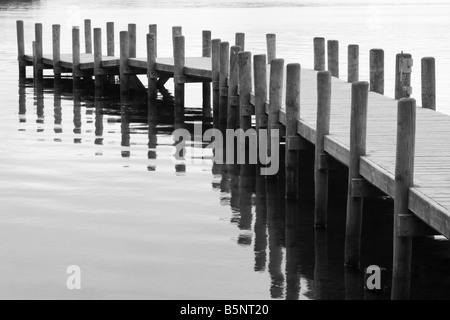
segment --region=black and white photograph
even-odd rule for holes
[[[153,311],[166,312],[172,318],[231,318],[239,316],[275,318],[287,303],[281,300],[450,300],[450,9],[449,0],[0,0],[0,300],[128,300],[165,301],[169,304],[153,304]],[[302,305],[288,303],[293,310]]]

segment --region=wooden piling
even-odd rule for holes
[[[354,44],[350,44],[349,46],[348,44],[348,82],[351,83],[358,81],[359,81],[359,46]]]
[[[423,57],[421,63],[421,72],[422,94],[422,107],[434,110],[436,110],[436,86],[435,63],[435,58],[431,57]]]
[[[213,122],[216,127],[219,123],[219,108],[220,92],[219,88],[220,68],[220,47],[221,39],[213,39],[211,43],[212,47],[212,79],[213,101]]]
[[[183,35],[182,34],[182,27],[180,26],[173,26],[172,28],[172,32],[173,50],[174,50],[173,54],[174,58],[176,54],[175,49],[175,37]]]
[[[26,77],[26,64],[24,59],[25,53],[25,48],[24,27],[24,23],[21,19],[16,22],[17,35],[18,55],[19,76],[19,80],[23,81]]]
[[[219,112],[219,124],[227,124],[228,95],[228,88],[229,64],[230,60],[229,55],[229,42],[221,42],[220,47],[220,70],[219,83],[220,89]]]
[[[101,93],[104,85],[104,81],[105,77],[102,73],[102,55],[103,57],[102,50],[102,36],[101,29],[99,28],[95,28],[94,31],[94,68],[95,84],[96,92]]]
[[[211,82],[202,82],[202,95],[203,95],[202,99],[203,119],[208,120],[212,118],[211,109]],[[211,57],[211,31],[205,30],[202,33],[202,57]]]
[[[72,72],[73,74],[73,87],[75,88],[79,87],[80,81],[80,69],[79,71],[80,65],[80,31],[78,26],[72,28],[72,48],[73,68]]]
[[[53,25],[52,28],[52,32],[53,54],[53,64],[54,80],[55,86],[61,79],[61,73],[60,60],[61,56],[60,49],[60,44],[61,26],[59,25]]]
[[[107,55],[111,57],[113,57],[115,54],[115,43],[114,26],[114,22],[107,22]]]
[[[238,55],[241,50],[239,46],[232,46],[230,50],[230,71],[228,83],[228,94],[229,102],[228,100],[227,129],[236,129],[239,127],[240,121],[239,92],[238,94],[239,84],[239,57]]]
[[[399,232],[400,218],[402,216],[411,214],[408,208],[409,198],[409,190],[414,184],[414,166],[415,144],[416,122],[416,103],[415,99],[401,99],[398,103],[397,130],[397,142],[396,157],[395,180],[394,215],[394,244],[393,267],[392,289],[391,298],[395,300],[400,299],[409,299],[410,294],[411,272],[412,242],[412,237],[402,237]]]
[[[130,39],[128,31],[121,31],[120,34],[120,93],[122,101],[128,100],[129,96],[130,79],[129,74],[128,61],[129,57],[130,49],[129,43]]]
[[[240,120],[240,127],[245,131],[251,128],[252,124],[252,116],[253,112],[252,107],[250,104],[250,94],[252,90],[252,77],[251,73],[252,65],[251,53],[246,51],[242,51],[238,53],[239,73],[239,98]]]
[[[325,39],[321,37],[317,37],[313,39],[314,51],[314,70],[319,71],[324,71],[325,69]]]
[[[36,81],[41,82],[43,79],[43,65],[42,61],[43,57],[43,33],[42,24],[40,23],[36,23],[38,24],[35,24],[35,58],[35,75]]]
[[[128,24],[128,30],[130,39],[129,42],[130,49],[129,58],[136,58],[137,50],[137,35],[136,24]]]
[[[411,81],[412,61],[413,63],[411,54],[400,53],[396,55],[396,65],[395,88],[395,99],[400,100],[398,99],[405,98],[409,98],[412,93]]]
[[[328,169],[326,165],[327,156],[324,149],[325,136],[329,134],[330,128],[331,100],[331,73],[328,71],[320,71],[317,75],[317,109],[316,132],[315,161],[314,169],[315,183],[315,219],[314,223],[317,228],[327,228],[328,199]]]
[[[284,59],[275,58],[271,62],[270,74],[269,93],[269,108],[268,121],[269,135],[271,138],[273,129],[280,129],[279,116],[279,112],[281,108],[282,102],[283,83],[284,71]],[[272,153],[270,139],[268,142],[268,149],[269,153]]]
[[[285,159],[286,189],[286,198],[298,198],[298,188],[299,180],[298,182],[299,162],[299,151],[291,146],[290,139],[298,138],[297,128],[300,111],[300,82],[301,68],[300,64],[295,63],[287,64],[286,79],[286,138],[287,144],[285,150],[286,154]]]
[[[152,33],[147,34],[147,62],[148,66],[147,70],[148,86],[148,121],[149,125],[153,119],[157,116],[157,82],[158,76],[156,72],[156,34]]]
[[[85,52],[88,54],[92,54],[92,31],[91,20],[89,19],[85,19],[84,22],[85,40]]]
[[[236,33],[235,36],[235,45],[240,47],[241,51],[245,51],[245,33]]]
[[[158,44],[157,39],[157,24],[150,24],[149,27],[149,32],[150,34],[154,34],[155,36],[155,41],[154,39],[155,45],[155,55],[157,58],[157,42]]]
[[[176,124],[180,124],[184,123],[185,92],[184,68],[185,66],[185,40],[184,36],[180,35],[179,36],[175,36],[174,49],[175,54],[174,59],[174,90],[175,110],[174,108],[175,122]]]
[[[330,71],[332,76],[338,78],[339,78],[339,42],[336,40],[329,40],[327,41],[328,61],[328,71]]]
[[[259,55],[254,55],[254,82],[255,104],[256,126],[257,133],[259,134],[259,129],[266,129],[267,125],[268,119],[266,111],[267,91],[267,74],[266,59],[266,55],[263,54]]]
[[[371,49],[370,52],[370,91],[372,91],[380,94],[384,94],[384,50],[380,49]]]
[[[352,186],[354,179],[361,179],[359,172],[360,164],[360,157],[366,154],[367,109],[368,101],[368,90],[369,86],[368,82],[361,81],[352,84],[352,92],[350,132],[350,150],[349,173],[348,187],[347,208],[346,228],[345,251],[345,265],[351,267],[358,267],[360,263],[360,254],[363,205],[363,197],[352,194]]]
[[[276,58],[276,34],[266,34],[267,52],[267,63],[271,64],[270,63],[271,61]]]

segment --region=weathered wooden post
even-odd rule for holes
[[[89,19],[85,19],[84,22],[84,26],[85,44],[85,52],[88,54],[92,54],[92,33],[91,20]]]
[[[130,39],[128,31],[121,31],[120,34],[120,88],[121,100],[124,101],[128,100],[129,96],[130,79],[129,74],[129,68],[128,64],[130,49],[129,43]]]
[[[413,61],[411,54],[406,54],[402,53],[396,55],[396,66],[395,89],[395,99],[400,100],[398,99],[405,98],[409,98],[412,93],[411,80],[411,76]]]
[[[174,58],[176,56],[175,47],[175,38],[182,35],[182,27],[180,26],[174,26],[172,27],[172,31],[173,49],[174,50],[173,54]]]
[[[349,46],[348,44],[348,82],[351,83],[358,81],[359,81],[359,46],[354,44],[350,44]]]
[[[155,36],[155,55],[157,58],[157,42],[158,44],[157,39],[157,24],[150,24],[149,27],[149,32],[150,34],[154,34]]]
[[[102,55],[103,57],[102,48],[102,36],[101,29],[99,28],[95,28],[94,31],[94,68],[95,84],[96,92],[100,93],[101,95],[104,85],[105,76],[102,67]]]
[[[279,112],[281,108],[282,104],[283,81],[284,73],[284,59],[275,58],[271,62],[270,74],[269,93],[269,108],[268,121],[269,135],[270,139],[268,142],[268,151],[270,155],[272,151],[271,149],[272,131],[276,129],[280,130],[279,116]]]
[[[436,87],[435,64],[435,58],[431,57],[422,57],[421,70],[422,94],[422,107],[434,110],[436,110]]]
[[[76,26],[72,28],[72,52],[73,64],[72,68],[73,78],[73,85],[74,89],[78,88],[80,85],[80,79],[81,75],[80,68],[80,31],[79,27]]]
[[[203,117],[204,120],[209,120],[212,118],[211,109],[211,82],[202,82],[202,91],[203,97],[202,99]],[[206,57],[211,58],[211,31],[205,30],[202,33],[202,57]]]
[[[370,91],[372,91],[380,94],[384,94],[384,50],[380,49],[371,49],[370,52]]]
[[[252,77],[251,73],[252,65],[251,53],[247,51],[242,51],[238,53],[239,73],[239,98],[240,120],[240,127],[245,131],[251,128],[252,123],[251,118],[254,113],[253,108],[250,104],[250,94],[252,90]]]
[[[314,70],[319,71],[324,71],[325,69],[325,39],[321,37],[317,37],[313,39],[314,49]]]
[[[130,39],[129,42],[130,49],[129,58],[136,58],[137,50],[137,33],[136,24],[128,24],[128,30]]]
[[[263,54],[259,55],[254,55],[254,82],[255,106],[256,124],[256,128],[258,135],[260,129],[267,129],[268,121],[268,117],[266,112],[267,92],[267,76],[266,55]]]
[[[36,81],[36,42],[34,41],[32,41],[32,45],[33,61],[33,82],[35,85]]]
[[[43,57],[43,33],[42,24],[40,23],[36,23],[38,24],[35,24],[35,58],[35,76],[37,81],[40,82],[43,80],[43,65],[42,61]]]
[[[115,43],[114,26],[114,22],[107,22],[107,55],[113,57],[115,54]]]
[[[175,117],[175,123],[180,124],[184,123],[185,94],[185,81],[184,77],[185,57],[185,37],[180,35],[175,37],[175,41],[174,50],[175,54],[174,59],[174,66],[175,100],[175,111],[174,109]]]
[[[327,228],[328,198],[328,170],[327,161],[328,157],[325,152],[324,148],[325,136],[329,134],[330,126],[331,102],[331,73],[328,71],[320,71],[317,75],[317,110],[316,133],[315,162],[314,168],[315,184],[315,219],[314,223],[316,227],[323,228]]]
[[[229,42],[221,42],[220,47],[220,70],[219,83],[220,89],[219,112],[219,124],[227,124],[228,95],[228,86],[229,66],[230,59],[229,56]]]
[[[299,150],[296,146],[294,140],[300,138],[297,133],[298,121],[300,113],[300,84],[301,68],[300,64],[295,63],[287,64],[286,79],[286,144],[285,153],[286,151],[285,162],[286,188],[286,198],[298,198],[298,188],[299,180],[298,182],[299,166]]]
[[[147,34],[147,62],[148,66],[147,70],[148,86],[148,119],[149,125],[153,119],[157,116],[157,82],[158,76],[156,72],[156,35],[152,33]]]
[[[245,51],[245,33],[236,33],[235,36],[235,45],[240,47],[241,51]]]
[[[60,42],[61,26],[59,25],[54,25],[52,26],[53,58],[53,63],[54,81],[54,85],[57,86],[61,79],[60,55]]]
[[[338,78],[339,78],[339,42],[336,40],[329,40],[327,41],[328,61],[328,71],[330,71],[332,76]]]
[[[20,81],[24,81],[26,77],[26,63],[24,58],[25,54],[25,48],[24,27],[24,23],[22,20],[18,20],[17,22],[16,20],[17,34],[18,56],[19,75],[19,79]]]
[[[276,58],[276,34],[266,34],[267,52],[267,63],[271,64],[270,63],[271,61]]]
[[[393,270],[392,289],[391,298],[396,300],[399,299],[409,299],[410,295],[411,273],[412,243],[412,237],[401,236],[399,230],[401,222],[400,218],[411,214],[408,208],[409,198],[409,190],[414,184],[414,166],[415,144],[416,120],[416,103],[415,99],[401,99],[398,103],[396,163],[395,176],[394,218],[394,243]]]
[[[212,43],[212,79],[213,101],[213,120],[214,126],[218,126],[219,122],[219,108],[220,92],[219,88],[220,70],[220,47],[221,39],[213,39],[211,43]]]
[[[238,94],[239,82],[239,57],[238,55],[241,50],[239,46],[232,46],[230,50],[230,71],[228,83],[228,87],[229,91],[228,96],[229,100],[228,103],[227,126],[228,129],[236,129],[239,127],[240,121],[239,92]]]
[[[351,267],[358,267],[360,263],[361,231],[362,227],[363,199],[360,193],[354,193],[353,185],[361,178],[359,173],[360,163],[360,158],[366,154],[367,109],[368,101],[368,93],[369,83],[363,82],[356,82],[352,84],[352,93],[350,133],[350,150],[349,173],[348,187],[347,208],[345,247],[345,265]]]

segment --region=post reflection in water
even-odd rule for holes
[[[74,80],[73,93],[73,107],[74,105],[73,112],[73,122],[74,126],[73,133],[76,135],[81,135],[82,122],[81,121],[81,106],[82,90],[83,92],[81,85],[75,81]],[[75,137],[74,140],[74,144],[78,144],[82,142],[82,138]]]
[[[103,145],[103,139],[104,141],[103,134],[104,129],[103,122],[103,110],[104,104],[100,94],[101,92],[97,87],[96,90],[94,103],[95,111],[95,137],[94,144],[97,145]]]
[[[156,117],[149,117],[148,122],[148,152],[147,156],[150,161],[153,162],[152,160],[156,160],[157,156],[156,150],[158,142],[157,135],[157,122],[158,118]],[[148,172],[149,171],[155,171],[156,169],[156,165],[151,163],[149,163],[147,167]]]
[[[254,270],[258,272],[264,271],[266,270],[267,256],[266,250],[267,246],[267,210],[265,180],[264,176],[259,175],[255,177],[256,181],[256,192],[255,215],[255,222],[254,226],[255,240],[254,250],[255,256],[255,263]]]
[[[19,117],[19,122],[22,123],[26,123],[26,114],[27,110],[26,105],[26,87],[25,83],[21,82],[19,84],[19,91],[18,89],[19,97],[19,109],[18,113]]]
[[[121,146],[126,148],[122,148],[121,153],[122,158],[129,158],[131,154],[130,149],[129,151],[130,143],[130,112],[129,107],[130,109],[130,103],[122,101],[121,104]]]
[[[63,132],[62,125],[62,108],[61,104],[62,96],[62,86],[60,82],[55,82],[54,89],[54,131],[57,135]],[[60,141],[61,140],[55,138],[54,140],[56,141]]]
[[[39,124],[44,124],[44,87],[42,82],[36,82],[34,88],[35,99],[36,111],[37,118],[36,123]],[[45,131],[43,126],[38,126],[37,132],[41,132]]]
[[[239,218],[238,226],[241,231],[251,230],[253,217],[252,216],[252,200],[255,189],[256,178],[254,174],[251,174],[252,170],[255,172],[254,165],[244,164],[241,167],[240,185],[239,202],[240,220]],[[238,239],[238,244],[243,245],[250,245],[252,241],[252,236],[250,232],[246,233],[241,233]]]
[[[328,238],[327,231],[323,229],[315,229],[315,252],[314,275],[314,298],[317,300],[322,299],[327,299],[328,289],[328,246],[327,242]]]
[[[300,235],[301,235],[301,213],[299,209],[299,202],[295,200],[289,199],[286,202],[286,300],[298,300],[300,296],[300,292],[301,286],[300,282],[301,276],[301,254],[302,244]]]

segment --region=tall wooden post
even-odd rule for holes
[[[275,58],[271,62],[270,74],[269,93],[269,111],[268,118],[269,136],[272,137],[272,129],[280,129],[279,120],[279,112],[281,108],[282,102],[283,83],[284,71],[284,59]],[[268,144],[268,150],[271,155],[271,151],[272,153],[270,140]]]
[[[299,150],[293,146],[292,140],[298,137],[297,129],[300,112],[300,84],[301,68],[300,64],[292,63],[287,65],[286,78],[286,146],[285,150],[286,154],[285,159],[286,187],[286,198],[298,198],[298,188],[299,180],[298,182],[299,164]]]
[[[211,108],[211,82],[202,82],[202,89],[203,97],[202,101],[203,117],[204,121],[205,119],[209,120],[212,119]],[[205,30],[202,33],[202,57],[211,58],[211,31]]]
[[[345,249],[345,265],[351,267],[358,267],[360,263],[360,254],[363,205],[363,198],[358,194],[353,194],[352,189],[355,179],[362,179],[359,173],[360,163],[360,158],[366,154],[367,109],[368,101],[368,90],[369,86],[368,82],[356,82],[352,84],[352,92],[350,134],[350,150],[349,173],[348,187],[347,208],[346,228]]]
[[[325,39],[321,37],[317,37],[313,39],[314,49],[314,70],[319,71],[324,71],[325,69]]]
[[[359,46],[354,44],[350,44],[348,47],[348,82],[351,83],[355,82],[359,80]]]
[[[220,88],[219,84],[220,74],[220,47],[221,39],[213,39],[212,42],[212,79],[213,101],[213,120],[214,126],[218,126],[219,122],[219,108],[220,92],[219,88]]]
[[[73,27],[72,32],[72,47],[73,69],[73,85],[74,89],[79,88],[81,75],[80,70],[80,32],[79,27]]]
[[[54,83],[56,87],[58,83],[61,79],[61,69],[60,62],[61,58],[60,49],[60,42],[61,26],[59,25],[53,25],[52,27],[53,57],[53,61]]]
[[[92,54],[92,33],[91,20],[89,19],[85,19],[84,22],[85,40],[85,52],[88,54]]]
[[[174,59],[174,65],[175,101],[175,124],[180,124],[184,123],[185,94],[185,81],[184,77],[185,57],[185,40],[184,36],[175,36],[175,43],[174,50],[175,54]]]
[[[380,49],[371,49],[370,52],[370,91],[372,91],[380,94],[384,94],[384,50]]]
[[[327,41],[328,61],[328,71],[330,71],[332,76],[338,78],[339,78],[339,42],[336,40],[329,40]]]
[[[147,34],[147,62],[148,66],[147,70],[148,84],[148,121],[149,125],[153,119],[157,116],[157,82],[158,76],[156,72],[156,35],[152,33]]]
[[[315,219],[314,223],[316,227],[323,228],[327,228],[328,198],[328,168],[326,164],[327,156],[324,149],[325,136],[329,134],[330,126],[331,102],[331,73],[328,71],[320,71],[317,75],[317,110],[316,133],[315,162],[314,168],[315,184]]]
[[[235,129],[239,127],[240,121],[240,116],[239,95],[238,91],[239,85],[239,57],[238,55],[241,50],[239,46],[232,46],[230,50],[230,71],[228,83],[229,92],[228,96],[229,100],[228,104],[227,125],[227,129]]]
[[[220,70],[219,83],[220,89],[219,112],[219,124],[227,124],[228,95],[228,84],[227,82],[229,74],[229,42],[222,42],[220,45]]]
[[[107,55],[111,57],[115,56],[115,41],[114,26],[114,22],[107,22]]]
[[[157,53],[157,24],[150,24],[149,27],[149,32],[150,34],[154,34],[155,36],[155,54],[156,58],[158,56]]]
[[[41,23],[37,23],[36,25],[35,23],[35,52],[36,50],[35,57],[35,76],[37,81],[40,82],[43,80],[43,65],[42,61],[43,57],[43,32],[42,25]]]
[[[21,19],[16,22],[17,34],[18,55],[19,75],[19,80],[24,81],[26,77],[26,63],[24,59],[25,53],[25,48],[24,27],[24,23]]]
[[[95,28],[94,31],[94,66],[95,84],[96,92],[101,93],[103,89],[104,85],[105,75],[104,77],[102,66],[102,55],[103,57],[102,48],[102,33],[100,28]]]
[[[172,28],[172,32],[173,50],[174,50],[173,54],[174,58],[176,54],[175,49],[175,38],[182,35],[182,27],[180,26],[173,26]]]
[[[392,292],[391,295],[392,299],[409,299],[410,295],[411,271],[412,245],[412,237],[402,237],[399,231],[401,217],[410,214],[408,207],[409,199],[409,190],[414,184],[414,166],[415,144],[416,120],[416,101],[413,99],[402,99],[398,102],[396,163],[395,176],[394,220],[394,244],[393,267]]]
[[[431,57],[423,57],[421,63],[421,72],[422,94],[422,107],[434,110],[436,110],[436,86],[435,63],[435,58]]]
[[[413,62],[411,54],[406,54],[402,53],[396,55],[396,66],[395,89],[395,99],[408,98],[412,94],[411,79],[411,75]]]
[[[235,45],[240,47],[241,51],[245,51],[245,33],[236,33],[235,36]]]
[[[251,128],[252,123],[251,118],[253,113],[252,108],[250,104],[250,94],[252,90],[252,79],[251,70],[252,68],[251,53],[247,51],[242,51],[238,53],[239,71],[239,97],[240,119],[240,127],[245,131]]]
[[[121,31],[120,34],[120,88],[121,100],[124,101],[128,100],[129,96],[130,82],[128,62],[130,49],[129,44],[129,40],[130,40],[128,31]]]
[[[254,88],[255,98],[256,129],[258,134],[260,129],[266,129],[268,122],[268,117],[266,112],[267,92],[267,76],[266,55],[263,54],[259,55],[254,55],[254,82],[255,90]]]
[[[130,40],[129,41],[130,52],[129,53],[129,58],[136,58],[137,50],[137,35],[136,24],[128,24],[128,31]]]
[[[267,52],[267,62],[269,63],[274,59],[276,58],[276,34],[266,34]]]

